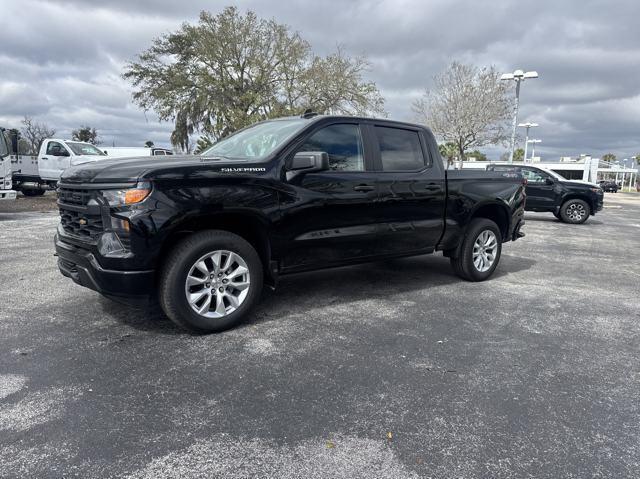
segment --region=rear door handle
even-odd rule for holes
[[[355,191],[362,192],[367,192],[372,191],[376,188],[372,185],[362,184],[360,185],[358,185],[353,188]]]
[[[40,159],[44,160],[48,160],[48,158],[47,157],[43,157]]]
[[[423,188],[429,191],[440,191],[441,189],[442,188],[438,185],[428,185]]]

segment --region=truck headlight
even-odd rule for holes
[[[134,188],[118,189],[108,189],[102,190],[102,197],[108,202],[110,206],[123,206],[135,204],[142,202],[151,192],[151,185],[146,182],[138,183]]]

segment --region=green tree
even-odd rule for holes
[[[154,147],[154,142],[150,140],[147,140],[145,143],[145,147],[150,148]]]
[[[214,143],[209,137],[205,136],[201,136],[198,140],[196,144],[196,148],[194,152],[196,154],[200,154],[202,153],[214,144]]]
[[[440,139],[457,145],[459,158],[464,158],[467,150],[493,144],[503,143],[509,138],[507,122],[511,117],[511,102],[506,82],[500,81],[500,76],[494,67],[480,69],[474,66],[453,62],[447,69],[434,78],[434,88],[426,91],[423,97],[413,103],[412,107],[419,120],[430,126]]]
[[[477,161],[487,161],[487,156],[481,152],[477,150],[473,150],[475,151],[468,152],[465,157],[465,159],[470,157],[474,157]]]
[[[457,145],[451,141],[446,143],[440,144],[438,146],[441,157],[446,160],[447,168],[451,167],[455,161],[458,157],[457,155],[459,154]]]
[[[384,114],[382,97],[374,82],[365,81],[363,76],[370,66],[364,57],[350,58],[341,49],[326,58],[314,55],[309,44],[298,33],[275,21],[262,19],[250,11],[243,15],[234,7],[227,7],[218,15],[202,11],[197,24],[184,23],[179,30],[154,40],[152,46],[127,65],[123,77],[133,83],[133,101],[146,110],[154,110],[161,120],[174,122],[175,127],[171,137],[172,143],[188,150],[189,136],[198,130],[215,141],[256,121],[283,115],[299,114],[309,107],[320,113],[362,114],[371,113]]]
[[[616,161],[617,159],[616,155],[611,153],[606,153],[608,154],[603,155],[602,160],[612,163]]]
[[[518,162],[524,160],[524,149],[520,148],[518,148],[514,150],[513,162],[514,161]],[[500,157],[501,161],[505,162],[509,160],[509,152],[505,152]]]
[[[86,142],[95,145],[100,145],[101,143],[97,130],[88,126],[82,126],[77,129],[72,131],[72,139],[76,141]]]

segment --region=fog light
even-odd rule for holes
[[[107,232],[102,234],[98,242],[98,250],[102,256],[109,256],[121,254],[125,252],[125,250],[119,238],[115,232]]]

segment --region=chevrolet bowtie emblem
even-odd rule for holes
[[[83,218],[79,219],[78,223],[81,225],[85,225],[87,224],[87,220]]]

